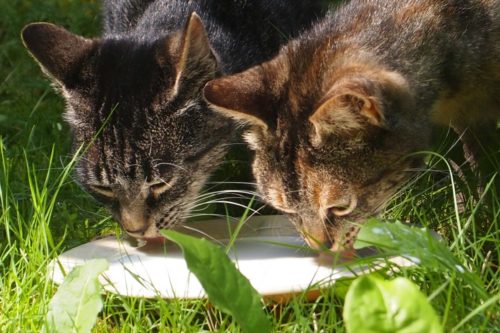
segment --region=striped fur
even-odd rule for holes
[[[255,151],[253,170],[260,190],[269,203],[288,214],[313,247],[326,247],[337,250],[351,246],[359,224],[368,216],[377,213],[411,174],[409,170],[422,164],[422,155],[411,154],[428,148],[432,124],[452,125],[456,129],[495,121],[499,117],[500,59],[500,0],[353,0],[335,9],[312,29],[287,45],[276,58],[239,74],[213,80],[204,89],[205,98],[220,114],[248,123],[250,127],[245,139]]]
[[[83,146],[85,151],[77,165],[78,180],[86,190],[107,206],[126,231],[132,236],[145,239],[159,237],[158,229],[172,227],[184,220],[210,174],[222,161],[227,146],[233,138],[234,128],[232,121],[209,110],[201,94],[202,87],[209,80],[219,75],[237,72],[270,58],[289,37],[296,34],[320,13],[319,1],[305,3],[281,0],[266,1],[202,0],[193,1],[179,0],[106,0],[104,4],[104,32],[102,37],[93,39],[83,38],[46,22],[27,25],[22,34],[25,45],[67,101],[65,117],[72,127],[75,148]]]

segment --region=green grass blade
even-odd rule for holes
[[[400,255],[410,259],[420,266],[429,268],[443,272],[454,274],[461,277],[477,290],[485,299],[487,296],[483,285],[476,275],[468,271],[452,253],[448,247],[439,239],[434,236],[425,228],[412,227],[405,225],[398,221],[394,223],[381,222],[375,219],[372,219],[362,226],[354,246],[358,249],[369,246],[376,246],[385,256]]]
[[[493,307],[494,305],[498,306],[500,301],[500,294],[497,294],[485,302],[483,303],[472,311],[458,324],[450,331],[453,332],[457,332],[459,328],[463,326],[475,316],[479,315],[478,314],[483,312],[490,307]]]

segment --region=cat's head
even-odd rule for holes
[[[209,44],[205,30],[199,17],[194,13],[183,29],[166,36],[126,38],[112,37],[88,40],[49,23],[33,23],[23,29],[22,38],[27,48],[64,97],[67,105],[65,116],[72,130],[75,149],[83,148],[76,168],[78,180],[85,189],[108,207],[127,232],[136,238],[156,238],[160,228],[168,228],[184,220],[207,178],[221,161],[233,133],[232,121],[209,110],[201,95],[205,83],[217,75],[218,64]]]
[[[208,83],[204,89],[204,96],[214,109],[250,126],[244,138],[255,152],[253,167],[259,190],[270,204],[288,215],[312,247],[339,250],[351,247],[360,223],[368,216],[377,213],[409,176],[408,170],[421,164],[422,159],[410,154],[426,147],[428,138],[425,116],[415,113],[415,97],[411,94],[408,82],[398,73],[361,59],[346,59],[329,46],[305,49],[292,42],[275,59],[236,75],[216,79]]]

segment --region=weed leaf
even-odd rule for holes
[[[262,308],[261,297],[246,278],[237,269],[234,264],[227,256],[223,249],[205,239],[200,239],[169,230],[163,230],[162,234],[179,245],[182,249],[184,257],[191,272],[197,277],[207,294],[210,301],[222,311],[232,315],[239,324],[244,332],[252,333],[255,332],[261,333],[270,332],[271,325]]]
[[[67,276],[50,302],[45,325],[42,332],[59,333],[76,332],[81,333],[86,332],[90,332],[96,321],[98,313],[101,311],[103,305],[101,297],[101,285],[98,280],[98,276],[108,268],[108,262],[103,259],[92,260],[81,266],[74,268]]]
[[[400,255],[412,261],[420,266],[455,275],[460,276],[486,298],[484,287],[474,274],[468,271],[452,253],[445,243],[435,236],[426,228],[411,227],[398,221],[394,223],[383,222],[373,219],[362,226],[354,246],[357,249],[369,246],[374,246],[380,250],[384,256]]]
[[[397,278],[391,281],[387,281],[372,275],[361,277],[354,281],[347,294],[344,309],[344,317],[347,333],[419,333],[423,332],[432,333],[442,333],[443,331],[437,315],[424,294],[419,291],[418,287],[406,278]]]

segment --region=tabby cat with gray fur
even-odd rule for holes
[[[158,229],[171,227],[183,221],[209,175],[221,162],[234,133],[233,122],[208,109],[201,92],[205,83],[219,75],[237,72],[271,58],[288,37],[296,34],[310,23],[320,11],[320,6],[312,2],[273,0],[240,1],[236,0],[154,0],[109,0],[104,2],[104,32],[102,37],[92,39],[81,37],[49,23],[34,23],[25,27],[21,34],[24,44],[66,100],[66,118],[72,130],[75,148],[85,147],[76,167],[78,180],[87,191],[108,207],[127,233],[136,238],[151,239],[159,237]]]
[[[389,199],[412,174],[408,171],[422,164],[424,155],[412,153],[428,149],[432,124],[450,125],[460,131],[471,125],[495,124],[500,115],[500,0],[353,0],[330,13],[312,29],[287,45],[276,58],[239,74],[210,81],[204,89],[205,98],[220,113],[250,125],[246,139],[255,152],[253,168],[259,189],[270,204],[287,213],[312,247],[337,250],[350,249],[360,223],[367,217],[380,211]]]

